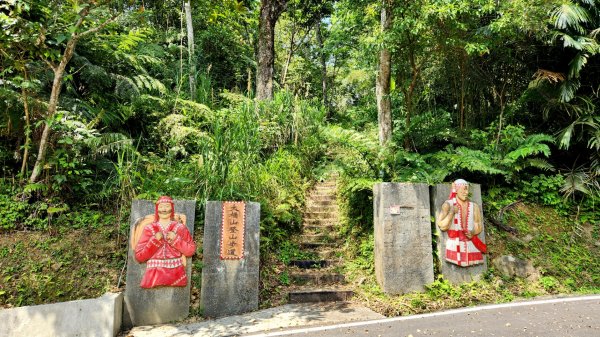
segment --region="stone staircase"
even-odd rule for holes
[[[332,176],[329,180],[316,184],[307,196],[302,235],[297,238],[297,242],[302,252],[316,258],[308,260],[294,260],[290,261],[288,269],[292,285],[288,294],[288,303],[320,302],[348,300],[354,293],[346,286],[345,277],[341,272],[343,264],[340,248],[344,242],[343,238],[338,237],[336,228],[338,220],[338,207],[336,199],[336,182],[337,176]]]

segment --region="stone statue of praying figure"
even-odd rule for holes
[[[437,218],[438,220],[437,224],[441,231],[446,232],[447,237],[445,251],[445,260],[453,264],[463,267],[467,267],[484,263],[483,255],[487,249],[485,243],[480,240],[477,235],[481,233],[483,229],[480,206],[473,202],[469,201],[469,183],[462,179],[458,179],[452,185],[452,190],[448,199],[443,203]]]

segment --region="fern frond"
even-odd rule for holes
[[[48,186],[46,184],[39,182],[37,183],[31,183],[24,186],[23,191],[24,193],[41,192],[48,190]]]
[[[377,153],[379,148],[378,141],[369,137],[365,136],[365,134],[354,130],[346,129],[335,125],[324,128],[323,133],[326,139],[338,143],[338,144],[348,146],[357,149],[362,152]]]
[[[133,140],[124,135],[120,133],[104,133],[97,137],[90,138],[86,140],[86,145],[88,145],[94,155],[101,155],[114,154],[126,149],[129,150],[133,149]]]
[[[506,171],[500,169],[495,166],[490,155],[480,150],[475,150],[464,147],[457,147],[454,153],[443,153],[441,157],[438,156],[437,160],[445,161],[449,167],[455,170],[465,170],[471,172],[479,172],[487,174],[500,174],[505,175]]]
[[[129,99],[140,95],[140,91],[135,82],[131,78],[117,74],[112,74],[116,81],[115,90],[115,96],[125,99]]]
[[[525,165],[527,167],[532,167],[540,169],[546,171],[555,171],[555,167],[546,160],[542,158],[531,158],[526,160]]]
[[[203,104],[188,100],[177,98],[176,103],[177,110],[196,121],[200,121],[209,122],[214,120],[215,114],[209,107]]]

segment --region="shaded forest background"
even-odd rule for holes
[[[124,260],[130,203],[133,198],[155,199],[160,195],[197,199],[200,209],[205,200],[252,200],[261,202],[261,250],[267,259],[301,226],[305,190],[329,172],[340,171],[344,184],[340,193],[349,206],[344,230],[366,240],[356,250],[359,255],[372,230],[371,187],[375,181],[406,181],[433,184],[461,177],[483,185],[488,215],[518,200],[550,208],[567,219],[562,229],[568,233],[589,225],[594,239],[599,239],[600,227],[596,206],[600,199],[600,115],[597,110],[600,86],[600,3],[595,0],[479,0],[461,1],[439,0],[337,0],[107,1],[9,0],[0,4],[0,196],[0,232],[7,242],[0,250],[2,283],[0,304],[20,305],[84,297],[88,294],[74,286],[59,288],[60,276],[47,276],[68,266],[84,278],[91,278],[89,269],[64,259],[71,242],[106,241],[114,245],[97,254],[110,259],[107,268],[114,271],[84,287],[97,292],[122,285],[117,277]],[[51,238],[27,243],[13,239],[29,232]],[[597,273],[584,280],[574,280],[574,287],[600,284]],[[9,259],[35,248],[39,253],[18,263]],[[588,264],[599,267],[597,259],[588,262],[590,251],[581,250]],[[78,251],[74,259],[94,258]]]

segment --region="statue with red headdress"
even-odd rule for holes
[[[485,263],[483,255],[487,249],[486,244],[477,236],[483,231],[483,227],[480,208],[479,204],[469,201],[469,183],[462,179],[458,179],[452,185],[452,190],[448,199],[443,203],[437,218],[437,224],[441,231],[446,232],[447,237],[445,247],[445,260],[453,264],[463,267],[466,267]]]
[[[164,286],[171,287],[183,287],[187,285],[187,277],[185,269],[186,257],[191,257],[195,252],[196,246],[190,233],[185,224],[186,220],[184,215],[175,213],[173,199],[167,196],[161,196],[155,204],[155,213],[147,216],[137,223],[132,238],[131,246],[134,250],[136,260],[141,263],[146,263],[146,269],[140,285],[143,288],[151,288]]]

